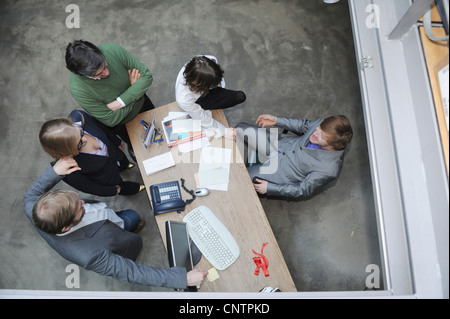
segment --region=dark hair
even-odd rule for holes
[[[332,139],[327,143],[336,150],[343,149],[351,142],[353,134],[352,128],[350,122],[346,116],[342,115],[337,115],[335,116],[331,116],[326,118],[325,120],[321,122],[320,127],[323,131],[327,133]]]
[[[218,86],[221,82],[223,77],[224,71],[215,61],[204,56],[197,56],[192,59],[186,66],[185,70],[183,74],[186,80],[185,84],[188,85],[189,89],[195,93],[206,94],[211,89]]]
[[[101,50],[93,44],[87,41],[80,40],[76,40],[71,43],[69,43],[66,49],[66,53],[65,57],[67,69],[76,74],[82,76],[90,76],[94,75],[97,70],[102,66],[105,61],[104,57]]]

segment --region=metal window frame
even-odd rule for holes
[[[448,272],[449,268],[449,198],[448,179],[428,74],[416,18],[421,16],[432,1],[420,0],[413,3],[409,0],[349,0],[357,60],[361,66],[359,74],[365,119],[379,229],[379,234],[385,277],[385,288],[395,296],[411,296],[421,298],[449,298]],[[379,14],[379,24],[375,27],[369,23],[371,14]],[[375,6],[378,12],[370,11]]]

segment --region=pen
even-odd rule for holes
[[[141,120],[141,124],[143,124],[146,129],[149,125],[148,123],[143,120]]]

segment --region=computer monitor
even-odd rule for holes
[[[166,238],[168,254],[169,262],[169,267],[185,267],[187,272],[191,271],[193,268],[193,264],[189,238],[187,227],[187,224],[183,222],[173,221],[166,221],[165,225],[166,227]],[[188,291],[196,291],[196,287],[188,287]]]

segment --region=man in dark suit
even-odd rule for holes
[[[54,249],[64,258],[88,270],[94,271],[102,275],[111,276],[121,281],[146,285],[183,289],[192,286],[200,285],[207,275],[207,271],[196,269],[186,273],[186,269],[181,267],[173,267],[168,269],[156,268],[134,263],[142,248],[142,239],[137,235],[122,228],[116,214],[105,206],[85,208],[86,205],[75,192],[60,190],[48,191],[52,188],[65,176],[80,169],[72,158],[61,158],[53,167],[49,165],[41,176],[33,183],[24,196],[24,206],[26,214],[38,232],[47,242]],[[198,260],[198,255],[193,258]]]

